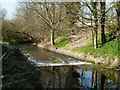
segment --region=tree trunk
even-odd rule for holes
[[[51,36],[51,46],[55,45],[54,38],[55,25],[55,3],[53,1],[52,6],[52,10],[53,8],[52,12],[53,16],[52,14],[52,23],[51,21],[52,25]]]
[[[92,35],[92,44],[94,48],[94,32],[93,34],[94,30],[93,32],[93,27],[91,27]],[[91,26],[93,26],[92,18],[92,14],[91,17]]]
[[[118,20],[117,25],[118,23],[117,27],[117,30],[119,33],[120,29],[120,13],[118,13],[117,18],[117,22]]]
[[[102,47],[105,42],[106,44],[106,39],[104,29],[105,26],[103,25],[101,25],[102,30],[101,31],[101,35]]]
[[[120,1],[118,2],[117,3],[117,14],[118,24],[117,28],[118,36],[118,58],[120,58]],[[119,62],[120,64],[120,59]]]
[[[93,11],[94,19],[94,23],[95,23],[93,35],[94,35],[94,49],[98,48],[97,41],[97,36],[98,24],[98,18],[97,14],[98,14],[97,6],[97,2],[92,2]]]
[[[54,30],[51,30],[51,46],[55,45],[54,38]]]
[[[92,29],[92,44],[94,48],[94,31]]]
[[[105,30],[105,11],[106,3],[104,2],[99,3],[101,4],[101,35],[102,47],[104,43],[106,43]]]
[[[117,14],[118,22],[118,26],[117,31],[119,31],[120,29],[120,1],[118,2],[117,3]]]
[[[94,28],[94,33],[93,31],[94,39],[94,49],[97,49],[98,48],[97,41],[97,31],[98,25],[96,24]]]

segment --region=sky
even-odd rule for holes
[[[14,14],[17,6],[17,2],[13,1],[15,2],[11,1],[8,1],[2,2],[2,0],[0,0],[0,6],[2,9],[6,9],[7,11],[6,19],[7,17],[7,19],[11,19],[15,16],[12,14]]]
[[[6,18],[9,19],[15,18],[14,17],[15,11],[17,6],[17,2],[21,0],[0,0],[0,7],[6,9],[7,10],[7,14]],[[108,1],[110,0],[106,0]]]

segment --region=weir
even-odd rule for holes
[[[41,48],[33,46],[34,45],[27,44],[26,45],[16,46],[15,47],[20,49],[21,52],[27,57],[28,61],[29,61],[37,67],[41,74],[39,78],[40,78],[41,82],[43,88],[89,88],[87,89],[94,88],[120,88],[120,82],[119,80],[120,76],[120,72],[118,71],[111,70],[103,68],[92,63],[81,60],[67,56],[57,53]]]

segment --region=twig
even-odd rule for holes
[[[1,61],[2,59],[2,58],[6,55],[9,50],[9,48],[3,55],[0,59]]]

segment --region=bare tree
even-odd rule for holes
[[[55,44],[54,39],[54,32],[58,29],[58,25],[59,26],[61,21],[63,20],[64,16],[62,16],[63,12],[62,14],[62,7],[63,9],[62,3],[58,3],[52,2],[51,3],[45,2],[21,2],[23,8],[28,9],[37,14],[41,21],[41,18],[49,28],[51,32],[51,46]]]
[[[98,8],[98,2],[97,1],[95,2],[91,1],[89,5],[88,2],[83,2],[89,9],[92,14],[94,18],[93,17],[94,25],[93,35],[94,39],[93,38],[94,41],[94,45],[93,45],[95,49],[99,46],[97,44],[97,40],[98,26],[98,11],[97,6]]]
[[[0,18],[5,19],[5,17],[7,13],[6,9],[4,9],[0,8]]]
[[[80,9],[80,2],[67,2],[63,4],[68,8],[66,8],[66,12],[67,18],[69,22],[69,26],[72,27],[73,27],[73,26],[77,21],[78,19],[79,21],[79,16],[78,16]]]

